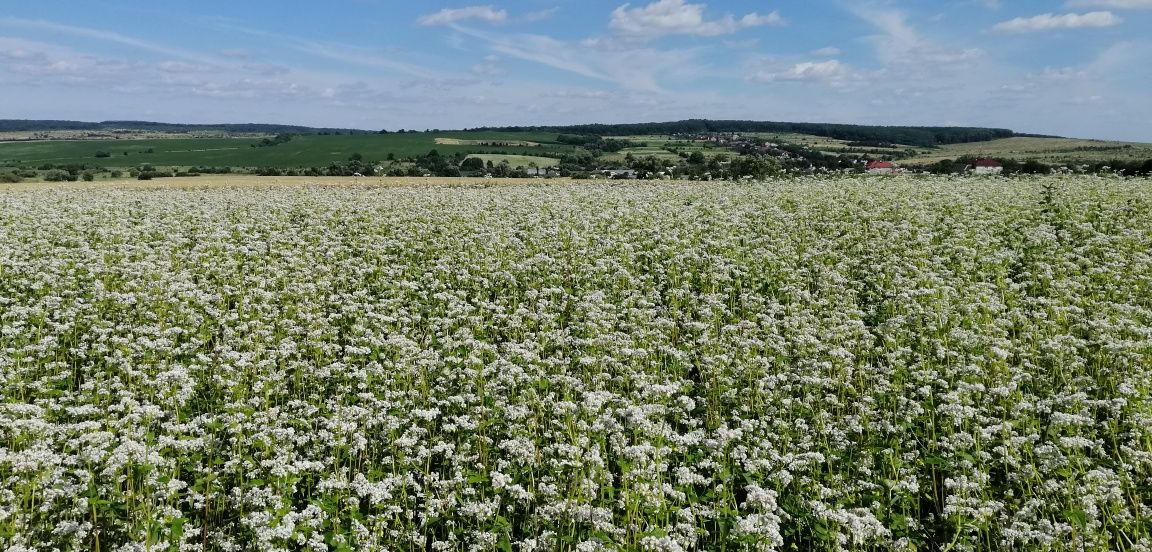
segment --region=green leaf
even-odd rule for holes
[[[497,548],[502,552],[512,552],[513,550],[508,534],[503,534],[505,535],[501,535],[499,542],[497,544]]]
[[[470,485],[473,485],[487,482],[488,478],[485,474],[481,473],[477,473],[469,476],[467,480]]]
[[[184,524],[186,523],[186,519],[182,517],[174,518],[170,523],[170,537],[172,549],[179,550],[179,544],[182,539],[184,532]]]
[[[1065,510],[1064,515],[1069,523],[1083,529],[1088,523],[1088,516],[1086,512],[1077,508],[1076,510]]]
[[[942,465],[946,463],[945,459],[939,456],[932,455],[934,456],[925,456],[922,461],[922,464],[929,466],[935,466]]]

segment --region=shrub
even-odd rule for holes
[[[139,180],[148,180],[175,176],[173,172],[159,171],[153,169],[153,170],[140,171],[136,177]]]
[[[1029,159],[1020,168],[1020,173],[1031,174],[1047,174],[1051,172],[1051,168],[1047,165],[1039,161],[1033,159]]]
[[[76,176],[66,171],[57,169],[53,169],[46,172],[44,176],[44,181],[55,182],[73,181],[77,180]]]

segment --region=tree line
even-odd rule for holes
[[[248,123],[242,124],[190,124],[143,121],[114,121],[88,122],[64,120],[36,120],[0,119],[0,132],[33,132],[75,130],[100,131],[121,130],[130,130],[177,133],[200,132],[222,132],[242,134],[370,134],[375,132],[366,130],[331,128],[322,128],[292,125]]]
[[[932,147],[949,144],[985,141],[1016,136],[1033,136],[999,128],[934,126],[884,126],[847,124],[729,120],[690,119],[681,121],[620,124],[591,124],[560,126],[525,126],[485,127],[474,129],[507,132],[555,132],[566,136],[677,135],[716,133],[798,133],[856,142],[898,144],[922,147]],[[274,134],[362,134],[387,132],[378,131],[269,124],[184,124],[143,121],[117,121],[87,122],[60,120],[9,120],[0,120],[0,132],[25,132],[61,130],[135,130],[178,133],[200,131]]]
[[[1124,176],[1152,176],[1152,159],[1140,160],[1123,160],[1119,159],[1088,161],[1071,161],[1052,164],[1033,159],[1019,160],[1008,158],[993,158],[1002,164],[1002,174],[1048,174],[1063,170],[1093,174],[1116,174]],[[963,156],[956,159],[944,159],[923,167],[928,172],[939,174],[959,173],[974,165],[979,158],[972,156]]]
[[[632,135],[681,135],[727,133],[798,133],[856,142],[900,144],[921,147],[933,147],[950,144],[985,141],[1018,136],[1010,129],[977,127],[883,126],[823,123],[780,122],[762,121],[690,119],[681,121],[619,124],[593,124],[550,127],[530,127],[520,126],[480,128],[475,130],[510,132],[546,131],[568,134],[605,136]]]

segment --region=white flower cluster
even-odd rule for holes
[[[1068,176],[1013,180],[901,177],[802,179],[772,183],[553,184],[506,187],[405,187],[389,186],[126,190],[36,190],[0,194],[0,550],[512,550],[1151,550],[1152,531],[1152,189],[1146,180]]]

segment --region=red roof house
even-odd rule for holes
[[[972,169],[975,174],[998,174],[1002,172],[1003,168],[1002,163],[992,159],[978,159],[973,164]]]
[[[877,174],[891,174],[898,171],[898,166],[891,162],[875,160],[868,162],[865,168],[868,173]]]

